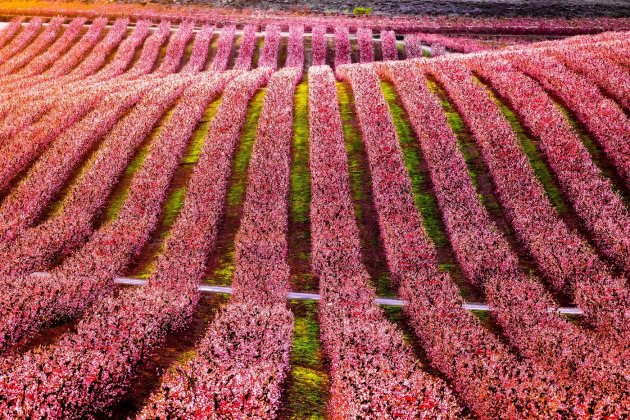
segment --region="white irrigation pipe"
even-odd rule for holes
[[[228,286],[216,286],[203,284],[198,287],[199,292],[208,293],[233,294],[233,289]],[[287,292],[287,299],[292,300],[321,300],[320,294],[297,292]],[[125,277],[114,277],[114,283],[122,285],[135,286],[143,286],[147,284],[147,280]],[[583,315],[583,310],[573,307],[560,307],[556,308],[550,307],[547,312],[556,312],[560,314],[573,315]],[[387,306],[403,306],[407,303],[401,299],[377,297],[376,304]],[[489,311],[493,310],[488,305],[481,303],[466,303],[461,306],[466,310]],[[47,277],[51,274],[43,272],[35,272],[31,276],[42,277]]]

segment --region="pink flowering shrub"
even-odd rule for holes
[[[271,77],[264,101],[248,172],[248,184],[242,219],[236,241],[236,264],[233,281],[234,293],[232,300],[211,325],[197,349],[197,356],[189,362],[177,365],[166,374],[159,392],[153,396],[139,418],[247,416],[261,418],[274,416],[280,404],[281,386],[289,367],[289,354],[293,324],[292,313],[284,306],[289,284],[289,269],[287,263],[288,200],[290,184],[290,169],[293,117],[293,99],[297,77],[302,69],[288,68],[277,72]]]
[[[78,325],[75,332],[64,336],[58,344],[2,360],[0,364],[0,409],[8,416],[25,415],[36,417],[80,418],[106,408],[121,396],[140,365],[163,340],[169,330],[182,327],[190,316],[199,298],[197,285],[203,275],[207,253],[213,248],[224,203],[232,156],[246,117],[247,103],[256,90],[268,78],[268,73],[256,71],[245,75],[226,88],[223,101],[211,126],[199,161],[190,180],[183,209],[177,219],[167,243],[165,251],[158,260],[157,269],[146,287],[124,291],[117,297],[111,296],[100,299]],[[35,377],[45,378],[39,387]],[[133,321],[129,317],[129,313],[134,314]]]
[[[0,62],[4,63],[24,50],[38,34],[44,22],[42,18],[33,18],[27,23],[15,37],[2,48],[0,50]]]
[[[107,80],[120,75],[124,72],[135,55],[136,51],[143,43],[149,34],[151,22],[146,20],[137,22],[133,32],[119,44],[115,55],[112,60],[94,74],[90,79],[96,81]]]
[[[185,86],[190,83],[190,79],[175,77],[169,80],[162,79],[159,87],[154,85],[130,112],[119,120],[103,140],[93,159],[69,192],[60,212],[37,226],[21,234],[14,243],[0,249],[1,260],[0,275],[16,275],[45,269],[59,253],[67,253],[74,249],[83,239],[91,234],[92,221],[105,204],[118,179],[124,172],[139,146],[151,132],[162,116],[180,96]],[[88,149],[81,144],[78,153],[71,157],[77,164]],[[63,173],[68,177],[71,172],[71,166]],[[63,185],[60,178],[57,185]]]
[[[563,64],[570,69],[583,74],[597,83],[600,88],[613,98],[627,110],[630,110],[630,76],[625,68],[608,57],[599,55],[586,49],[578,48],[568,48],[554,48],[549,50],[550,54],[562,61]]]
[[[125,35],[129,23],[129,19],[117,19],[109,30],[104,38],[93,47],[86,58],[84,59],[67,74],[74,76],[75,80],[83,78],[93,74],[101,68],[106,61],[108,55],[118,46]]]
[[[94,233],[86,244],[52,271],[50,278],[37,279],[38,291],[32,291],[28,295],[18,290],[4,297],[17,301],[20,293],[30,301],[22,306],[23,311],[29,308],[27,315],[15,306],[7,305],[2,307],[11,308],[11,314],[5,314],[5,320],[21,316],[24,322],[12,326],[9,322],[1,324],[5,328],[15,328],[5,330],[5,337],[12,337],[3,341],[3,348],[42,325],[63,317],[74,316],[95,298],[110,290],[112,277],[121,272],[149,239],[151,232],[157,225],[163,201],[165,200],[170,181],[178,165],[186,144],[198,122],[202,117],[209,101],[217,97],[225,82],[234,76],[225,73],[225,76],[204,78],[188,87],[184,93],[188,100],[180,102],[174,107],[172,116],[153,143],[142,166],[133,178],[126,200],[115,220]],[[81,292],[77,294],[76,284],[83,284]],[[24,281],[34,281],[28,278]]]
[[[62,76],[68,73],[73,69],[75,65],[79,63],[101,38],[101,36],[107,22],[107,18],[98,18],[93,20],[89,28],[77,43],[72,46],[66,54],[52,64],[50,68],[46,70],[43,74],[53,76]],[[123,19],[117,19],[112,26],[112,30],[128,23]]]
[[[474,83],[469,71],[459,63],[442,61],[439,66],[428,66],[427,70],[442,84],[468,127],[490,171],[498,196],[515,231],[553,287],[564,292],[573,294],[575,302],[587,313],[594,324],[614,334],[622,333],[628,328],[627,315],[624,303],[627,292],[624,279],[612,276],[605,265],[582,238],[567,227],[551,204],[535,174],[511,127],[506,119],[481,85]]]
[[[0,31],[0,50],[5,47],[20,30],[21,30],[22,26],[26,19],[24,16],[16,16],[11,19],[9,23],[5,28]]]
[[[351,63],[351,49],[349,37],[349,28],[344,26],[336,26],[334,32],[335,38],[335,50],[334,65],[336,69],[338,66]]]
[[[626,186],[630,188],[630,122],[623,112],[616,103],[602,95],[594,83],[583,76],[571,72],[556,59],[537,52],[526,54],[510,54],[510,59],[519,69],[539,82],[547,89],[554,93],[574,112],[600,145],[618,172],[625,181]]]
[[[126,91],[112,93],[106,96],[104,91],[97,91],[76,98],[82,110],[87,107],[87,115],[82,120],[60,135],[29,170],[26,177],[17,187],[13,189],[0,206],[0,214],[2,218],[1,236],[4,241],[14,239],[17,230],[30,226],[39,216],[55,193],[59,191],[87,150],[114,126],[120,117],[138,102],[148,87],[144,82],[134,87],[122,86],[127,87]],[[16,139],[23,139],[23,150],[28,150],[24,145],[35,146],[41,141],[38,137],[21,135]],[[68,112],[68,106],[54,108],[47,116],[54,116],[57,109],[61,114]],[[24,159],[24,154],[14,156],[6,155],[12,159],[16,159],[15,164]],[[97,106],[90,113],[88,107],[102,99],[101,106]],[[50,171],[53,166],[57,171]],[[27,130],[25,134],[32,133]]]
[[[178,72],[181,66],[181,61],[184,55],[185,49],[193,34],[194,22],[190,21],[186,21],[181,23],[180,24],[178,30],[171,35],[164,58],[159,67],[155,72],[159,75],[164,75]]]
[[[154,67],[161,49],[166,42],[170,34],[171,24],[167,21],[161,21],[157,28],[145,41],[138,59],[130,69],[122,76],[127,79],[132,79],[151,73]]]
[[[460,53],[472,53],[487,50],[488,47],[476,39],[464,37],[451,37],[442,35],[426,33],[414,33],[413,36],[418,41],[431,46],[432,50],[436,48]]]
[[[55,103],[51,101],[44,103],[40,109],[36,106],[32,108],[33,113],[26,113],[23,119],[4,125],[2,135],[6,141],[0,145],[0,151],[5,163],[0,169],[0,190],[6,191],[12,180],[45,150],[48,145],[56,139],[62,132],[85,116],[101,99],[106,94],[105,89],[98,88],[94,91],[85,93],[75,97],[69,97]],[[26,127],[26,125],[36,120],[35,124]]]
[[[630,215],[625,207],[621,198],[612,188],[610,182],[603,177],[600,170],[594,163],[590,154],[564,116],[555,106],[551,99],[540,86],[505,62],[493,63],[478,61],[471,67],[481,74],[510,103],[525,125],[539,140],[539,146],[576,212],[592,235],[603,253],[615,261],[620,269],[630,273]]]
[[[419,37],[414,34],[408,34],[410,35],[405,35],[404,39],[405,55],[407,59],[419,58],[423,58],[423,51],[422,42]]]
[[[56,39],[66,18],[57,17],[50,20],[44,30],[31,42],[23,50],[18,51],[16,55],[10,57],[0,65],[0,77],[8,75],[19,69],[46,50]]]
[[[59,36],[51,46],[43,52],[29,60],[22,68],[17,71],[16,77],[32,76],[41,74],[52,65],[64,57],[66,52],[74,45],[76,40],[80,37],[83,27],[87,19],[85,18],[74,18],[69,24],[61,36]]]
[[[479,324],[475,316],[461,307],[462,299],[449,274],[438,272],[435,249],[423,229],[421,216],[413,201],[411,183],[404,164],[397,134],[380,88],[378,77],[371,66],[344,66],[338,72],[351,84],[369,164],[375,205],[388,266],[394,280],[399,284],[401,297],[407,300],[406,312],[432,363],[450,380],[464,402],[480,416],[504,415],[509,417],[527,415],[538,416],[560,414],[571,405],[573,395],[555,375],[544,370],[528,360],[519,361],[495,336]]]

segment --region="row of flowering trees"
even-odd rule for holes
[[[442,35],[423,33],[415,33],[405,36],[405,47],[409,42],[409,45],[412,50],[407,52],[407,57],[412,58],[418,57],[418,51],[421,44],[430,45],[431,47],[433,57],[433,49],[437,48],[462,53],[472,53],[486,50],[489,48],[477,39],[462,37],[450,37]]]
[[[278,56],[280,45],[280,27],[277,25],[268,25],[265,29],[265,33],[264,44],[258,62],[258,67],[268,67],[275,70],[278,66]]]
[[[232,300],[220,313],[208,329],[197,349],[197,356],[189,362],[176,365],[166,375],[158,393],[151,398],[140,418],[207,418],[238,417],[273,418],[279,406],[283,381],[289,369],[289,356],[293,326],[292,314],[286,306],[286,296],[289,286],[289,268],[287,262],[288,199],[290,187],[290,169],[295,85],[302,71],[301,67],[281,69],[271,77],[263,104],[248,172],[247,189],[242,218],[235,245],[236,250]]]
[[[374,61],[374,54],[373,37],[372,30],[368,28],[359,28],[357,31],[357,38],[359,53],[359,61],[362,63],[368,63]]]
[[[103,139],[98,150],[78,179],[72,186],[64,200],[60,211],[38,225],[18,235],[16,239],[1,247],[2,263],[0,267],[0,275],[14,275],[46,269],[59,255],[69,253],[92,232],[92,223],[97,214],[103,209],[109,195],[143,141],[147,138],[165,113],[180,96],[184,88],[192,80],[175,76],[169,79],[162,79],[160,85],[147,93],[130,112],[121,119]],[[60,188],[71,174],[72,165],[63,170],[56,168],[60,173],[59,177],[50,176],[52,167],[45,167],[49,177],[40,176],[34,188],[47,189],[49,200],[55,193],[48,185],[48,180],[55,181],[51,188]],[[75,164],[79,164],[82,156],[89,150],[81,144],[78,151],[71,157]]]
[[[582,237],[567,226],[553,207],[536,176],[509,123],[483,87],[474,81],[469,70],[455,61],[444,61],[438,65],[426,66],[426,70],[442,84],[468,127],[488,167],[500,201],[516,233],[541,270],[556,290],[572,296],[575,302],[586,312],[592,323],[614,335],[621,334],[628,329],[627,314],[624,302],[627,295],[625,279],[613,276],[605,265]]]
[[[421,39],[413,35],[407,35],[404,38],[405,57],[408,59],[419,58],[423,57],[423,45]]]
[[[319,317],[321,325],[321,338],[330,363],[331,391],[329,414],[335,418],[386,417],[419,418],[456,418],[462,411],[444,382],[425,373],[409,347],[404,342],[399,331],[386,321],[381,310],[374,302],[375,294],[362,261],[360,239],[352,202],[347,158],[335,82],[332,72],[328,66],[316,66],[309,69],[309,84],[310,170],[312,177],[311,219],[313,271],[319,278],[321,301],[319,307]]]
[[[334,56],[334,64],[335,68],[345,64],[351,64],[351,48],[349,35],[349,31],[348,27],[342,26],[336,26],[334,32],[335,39]]]
[[[405,32],[454,33],[503,34],[572,35],[626,30],[630,25],[629,18],[597,17],[587,18],[487,17],[452,15],[432,16],[414,16],[408,17],[379,15],[358,17],[341,14],[336,15],[311,13],[307,14],[270,13],[260,14],[255,8],[245,9],[207,8],[202,5],[172,8],[168,6],[135,4],[93,4],[88,7],[71,4],[43,3],[35,5],[11,5],[2,7],[3,15],[19,14],[49,16],[108,16],[112,17],[129,16],[135,20],[164,18],[175,21],[194,19],[201,23],[212,23],[245,24],[255,19],[262,25],[281,22],[308,26],[314,24],[334,26],[343,25],[354,28],[361,26],[376,29],[392,27]]]
[[[618,265],[622,271],[630,272],[630,215],[621,198],[613,189],[610,181],[604,178],[582,141],[571,128],[567,120],[540,86],[505,62],[488,62],[480,60],[471,66],[498,91],[500,95],[507,99],[525,125],[539,140],[538,144],[576,213],[590,232],[601,251]]]
[[[102,40],[98,40],[107,20],[97,18],[81,39],[72,47],[72,43],[80,34],[80,29],[85,22],[85,18],[76,18],[62,36],[56,37],[65,18],[55,18],[48,25],[45,31],[36,40],[28,39],[27,49],[0,66],[0,86],[6,87],[5,92],[16,91],[25,96],[24,90],[36,86],[42,96],[41,88],[54,89],[61,84],[104,81],[125,73],[125,77],[136,77],[151,72],[161,47],[170,36],[170,22],[163,19],[151,34],[151,21],[146,19],[137,21],[131,34],[126,36],[128,19],[118,19]],[[156,72],[161,75],[178,71],[187,44],[193,36],[194,21],[184,20],[171,37],[165,58]],[[240,47],[234,68],[248,70],[252,65],[252,60],[257,42],[256,25],[245,25],[240,43]],[[265,45],[262,49],[259,66],[275,68],[274,53],[277,62],[281,26],[276,24],[266,26]],[[224,26],[221,30],[221,37],[212,68],[218,71],[224,71],[232,54],[235,26]],[[207,23],[201,29],[192,48],[192,64],[197,68],[202,68],[209,52],[209,46],[215,27]],[[371,28],[358,28],[357,35],[359,57],[361,62],[371,62],[375,60]],[[314,26],[312,31],[314,64],[319,66],[325,62],[326,48],[326,26]],[[350,31],[348,27],[340,26],[337,30],[339,37],[336,58],[339,65],[351,63]],[[382,30],[383,60],[395,59],[397,55],[395,35],[394,31]],[[12,50],[25,42],[23,36],[25,29],[6,46]],[[141,56],[131,69],[126,69],[141,46]],[[36,76],[27,78],[20,74],[12,74],[23,67],[28,76]],[[304,27],[299,25],[289,25],[289,37],[296,36],[291,34],[291,28]],[[5,31],[10,34],[16,24],[8,27]],[[42,56],[34,58],[39,52],[46,51]],[[115,51],[113,60],[107,59]],[[35,26],[39,22],[34,20],[31,24]],[[59,81],[55,76],[64,76]],[[53,48],[47,47],[54,42]],[[297,44],[299,40],[290,41]]]
[[[69,97],[62,101],[55,103],[51,100],[34,104],[31,110],[14,121],[8,116],[5,120],[1,131],[4,141],[0,146],[2,154],[5,159],[5,163],[0,170],[0,190],[6,191],[10,184],[18,175],[25,168],[52,142],[66,129],[83,118],[93,107],[97,105],[106,94],[107,86],[99,86],[74,97]]]
[[[383,68],[382,73],[394,82],[407,111],[427,164],[449,238],[459,264],[468,280],[484,290],[487,303],[495,310],[497,320],[506,336],[521,355],[528,357],[544,371],[553,372],[559,384],[564,382],[568,388],[577,384],[584,390],[579,403],[600,415],[621,414],[626,383],[623,377],[624,366],[623,345],[601,345],[606,339],[574,325],[547,309],[556,305],[551,297],[535,279],[527,276],[520,270],[518,258],[510,248],[507,241],[492,222],[487,211],[478,198],[463,157],[457,146],[457,139],[450,128],[438,99],[431,94],[424,77],[412,63]]]
[[[391,30],[382,30],[380,34],[382,57],[382,61],[392,61],[398,59],[398,51],[397,49],[395,32]]]
[[[124,73],[123,77],[127,79],[132,79],[152,72],[161,50],[168,38],[170,33],[170,23],[167,21],[163,21],[159,23],[158,27],[146,40],[143,46],[138,59],[130,69]],[[172,47],[168,52],[173,52]],[[102,80],[106,78],[100,77],[98,78]]]
[[[56,140],[29,169],[25,177],[7,196],[0,207],[2,218],[1,236],[3,242],[13,240],[19,232],[36,221],[54,196],[58,193],[91,147],[117,123],[120,118],[139,101],[150,86],[145,83],[141,83],[134,86],[127,86],[125,91],[112,93],[103,98],[102,107],[97,107],[79,122],[60,135]],[[23,137],[35,144],[35,137],[17,136]],[[79,98],[91,105],[84,96]],[[51,120],[45,117],[46,122]],[[15,157],[8,155],[9,159]]]
[[[5,295],[6,300],[1,306],[6,313],[2,324],[3,338],[2,348],[6,348],[43,325],[64,317],[75,316],[96,298],[111,290],[112,277],[120,273],[141,250],[157,224],[163,202],[172,177],[177,168],[187,142],[210,101],[216,98],[225,84],[232,77],[227,73],[221,76],[210,76],[200,79],[187,88],[182,95],[185,99],[180,100],[173,109],[172,117],[167,121],[157,137],[151,144],[149,152],[142,166],[134,176],[124,203],[115,220],[95,232],[86,244],[56,267],[48,278],[24,277],[13,278],[11,282],[13,290]],[[43,230],[35,228],[26,236],[46,236],[50,231],[60,236],[58,229]],[[161,86],[163,96],[169,95],[168,86]],[[24,321],[19,323],[12,321],[20,318]],[[169,98],[165,97],[163,102],[168,102]],[[79,293],[76,287],[82,285]]]
[[[303,68],[305,59],[304,42],[304,26],[291,26],[289,29],[289,33],[286,62],[284,67],[290,67]],[[302,74],[300,71],[300,78]]]
[[[173,36],[170,37],[165,57],[156,71],[157,75],[162,75],[175,73],[181,68],[181,62],[185,52],[186,47],[193,34],[194,22],[188,21],[180,24],[178,29]]]
[[[0,76],[8,75],[20,68],[47,49],[56,39],[58,34],[61,30],[62,25],[66,19],[61,17],[57,17],[52,19],[51,19],[46,27],[33,41],[29,43],[27,47],[20,51],[18,51],[16,55],[10,56],[0,66]]]
[[[10,21],[6,27],[0,32],[0,51],[5,47],[22,28],[22,26],[26,19],[24,16],[14,16]]]
[[[573,111],[600,145],[614,166],[625,182],[626,186],[630,188],[630,122],[620,107],[613,101],[604,96],[593,82],[585,77],[570,71],[556,59],[544,53],[535,50],[527,54],[514,53],[509,56],[510,60],[522,71],[534,78],[546,88],[555,94]]]
[[[0,62],[3,63],[10,59],[20,52],[24,50],[38,34],[44,22],[43,18],[35,18],[30,20],[24,29],[19,34],[0,50]],[[12,31],[13,27],[10,27],[9,31]]]
[[[56,345],[29,352],[23,355],[4,359],[0,364],[0,407],[9,416],[29,416],[33,418],[84,418],[87,414],[102,410],[119,398],[131,381],[139,366],[163,340],[169,330],[182,327],[192,314],[199,297],[197,286],[203,276],[208,253],[214,248],[218,227],[223,210],[233,155],[247,114],[247,104],[257,89],[266,82],[270,73],[264,69],[245,74],[228,85],[217,113],[210,126],[199,161],[189,181],[184,205],[167,241],[164,253],[159,257],[155,271],[146,287],[124,291],[118,295],[100,299],[77,326],[76,331],[65,336]],[[132,208],[135,203],[129,203],[129,211],[138,215]]]
[[[121,43],[117,46],[115,55],[108,63],[87,80],[100,81],[108,80],[123,73],[133,58],[138,48],[142,46],[150,31],[151,21],[139,21],[131,34],[121,41]],[[78,79],[82,82],[84,80]]]
[[[42,101],[46,98],[52,98],[57,94],[62,92],[62,86],[68,90],[67,94],[71,92],[73,85],[66,85],[73,81],[80,81],[88,76],[93,74],[103,66],[107,57],[117,46],[125,35],[129,19],[118,19],[113,25],[110,30],[104,38],[86,50],[77,51],[73,48],[66,55],[72,55],[76,52],[89,52],[87,56],[77,57],[69,63],[64,63],[63,67],[55,70],[55,64],[45,73],[40,76],[25,79],[12,85],[10,91],[2,93],[2,98],[9,98],[9,106],[23,106],[24,102],[28,100]],[[77,85],[84,88],[86,83]],[[85,45],[80,42],[74,46]],[[0,114],[5,115],[3,108]],[[90,35],[99,36],[95,32]],[[57,71],[64,70],[63,74]],[[56,77],[66,75],[66,77]]]
[[[203,70],[209,53],[210,43],[214,35],[214,26],[206,23],[197,34],[196,33],[190,56],[186,64],[181,71],[184,73],[194,73]]]
[[[599,55],[586,49],[566,47],[565,48],[551,49],[550,53],[563,62],[568,68],[585,75],[595,82],[609,95],[613,98],[627,110],[630,110],[630,75],[627,70],[622,66],[614,61],[604,56]]]
[[[243,30],[238,53],[238,56],[234,65],[234,69],[241,70],[247,70],[251,69],[253,56],[257,43],[257,25],[247,25]]]
[[[225,26],[222,28],[214,58],[210,68],[215,71],[222,71],[226,70],[228,66],[234,40],[236,27],[232,25],[230,26]]]
[[[46,50],[30,60],[21,68],[17,72],[16,76],[20,78],[41,74],[64,55],[75,43],[75,42],[82,34],[83,27],[86,22],[87,18],[75,18],[70,22],[61,36]]]
[[[407,301],[405,308],[411,323],[433,365],[452,382],[454,389],[464,403],[481,417],[498,415],[510,417],[562,415],[573,410],[573,403],[581,391],[565,387],[566,383],[529,360],[519,360],[500,340],[481,325],[476,317],[462,308],[463,300],[449,275],[438,270],[435,251],[422,226],[422,218],[414,203],[410,179],[403,161],[401,148],[387,105],[383,98],[376,72],[369,66],[345,66],[337,71],[351,84],[356,101],[357,112],[367,153],[376,210],[389,270],[400,289],[401,297]]]
[[[320,25],[316,25],[318,26],[313,26],[312,31],[311,37],[312,63],[313,66],[318,66],[326,64],[327,52],[327,37],[326,39],[327,27]]]

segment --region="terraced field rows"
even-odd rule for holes
[[[0,33],[0,283],[0,417],[9,418],[136,417],[140,418],[311,417],[351,418],[622,417],[629,415],[630,221],[628,90],[630,61],[628,31],[500,48],[482,37],[411,33],[387,27],[288,24],[282,21],[247,25],[140,20],[59,18],[14,18]],[[230,297],[201,296],[208,290],[229,291]],[[401,304],[402,308],[383,308],[378,302]]]

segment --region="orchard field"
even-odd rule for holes
[[[630,410],[630,18],[541,18],[401,17],[239,12],[232,9],[75,3],[0,3],[0,380],[0,419],[402,418],[627,418]]]

